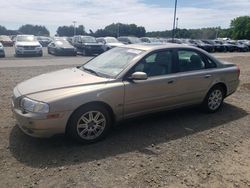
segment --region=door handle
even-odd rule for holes
[[[205,79],[212,77],[212,75],[205,75],[204,78],[207,78]]]
[[[174,80],[170,80],[166,83],[171,84],[175,83],[174,82]]]

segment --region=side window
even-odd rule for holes
[[[211,60],[210,58],[206,58],[207,60],[206,67],[207,69],[212,68],[216,68],[217,67],[216,63]]]
[[[197,70],[205,69],[205,66],[206,64],[203,59],[197,52],[190,50],[179,50],[178,52],[179,68],[180,72],[192,71]]]
[[[166,75],[172,73],[173,56],[172,51],[159,51],[161,52],[156,52],[148,56],[140,61],[132,70],[134,70],[131,72],[145,72],[150,77],[155,76]]]
[[[146,58],[145,57],[145,62],[148,63],[154,63],[156,58],[156,55],[158,54],[155,53],[151,55]]]

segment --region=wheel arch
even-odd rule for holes
[[[67,133],[69,126],[69,125],[70,120],[72,117],[78,110],[87,106],[92,106],[96,105],[104,107],[108,112],[109,112],[112,123],[110,124],[113,125],[114,123],[116,118],[115,117],[114,111],[113,110],[111,106],[104,102],[100,101],[91,101],[93,102],[89,102],[82,105],[75,109],[70,115],[67,121],[66,127],[65,129],[65,133]]]
[[[218,86],[223,88],[225,97],[227,96],[228,89],[225,83],[221,82],[216,82],[218,83],[213,84],[211,88],[209,89],[207,93],[209,93],[209,91],[210,91],[214,88]]]

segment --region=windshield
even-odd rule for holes
[[[102,54],[93,59],[83,66],[80,68],[85,69],[89,69],[93,71],[94,71],[100,75],[105,75],[103,76],[114,78],[119,75],[122,71],[123,70],[128,66],[133,59],[143,52],[142,50],[133,49],[129,48],[121,48],[117,47]]]
[[[17,36],[16,41],[25,42],[31,42],[36,41],[36,38],[33,36]]]
[[[107,43],[120,43],[117,39],[113,38],[107,38],[105,39]]]
[[[97,42],[95,38],[93,37],[82,37],[82,40],[87,43],[96,43]]]
[[[55,43],[56,45],[61,46],[68,47],[72,47],[70,43],[68,41],[64,40],[56,40]]]

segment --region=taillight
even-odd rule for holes
[[[240,68],[238,64],[237,67],[238,79],[240,76]]]

